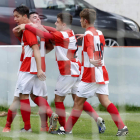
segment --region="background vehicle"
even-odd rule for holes
[[[103,32],[106,42],[106,46],[140,46],[140,38],[139,25],[134,21],[128,18],[115,14],[103,11],[96,8],[92,6],[88,3],[83,0],[0,0],[0,45],[3,44],[20,44],[14,36],[12,32],[12,28],[16,26],[13,19],[13,9],[18,6],[21,5],[25,5],[30,8],[31,12],[35,10],[39,13],[42,20],[42,24],[55,27],[54,22],[55,24],[56,18],[58,13],[63,12],[69,12],[73,15],[73,19],[72,28],[75,32],[76,33],[84,33],[84,29],[81,28],[79,14],[82,9],[87,8],[91,8],[96,10],[97,14],[97,18],[95,22],[95,27]],[[81,42],[78,43],[81,44]]]

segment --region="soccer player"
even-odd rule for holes
[[[66,117],[65,108],[63,102],[65,98],[65,97],[68,93],[72,93],[73,101],[76,95],[78,85],[80,80],[81,66],[81,65],[77,57],[77,49],[78,51],[77,45],[77,41],[73,31],[69,28],[72,22],[72,17],[70,14],[66,13],[61,13],[57,15],[57,20],[55,24],[56,25],[56,29],[46,26],[42,26],[45,28],[49,31],[51,32],[49,33],[43,32],[28,25],[21,25],[16,28],[20,30],[19,31],[24,29],[29,30],[35,34],[39,35],[41,37],[47,38],[52,40],[55,44],[56,59],[58,66],[60,74],[58,78],[58,79],[55,90],[55,99],[56,113],[58,114],[59,118],[59,122],[62,127],[61,126],[59,130],[58,128],[58,133],[65,125],[66,121]],[[103,119],[98,116],[98,115],[92,107],[88,102],[85,102],[84,105],[83,110],[87,112],[90,116],[94,118],[97,123],[99,129],[99,133],[103,133],[105,130],[105,125]],[[38,27],[41,29],[43,27]]]
[[[127,126],[125,126],[115,105],[109,100],[108,95],[109,95],[108,88],[109,79],[107,70],[106,69],[104,62],[104,50],[105,40],[103,35],[102,32],[94,28],[94,22],[96,18],[96,12],[92,9],[84,9],[80,14],[81,21],[81,26],[86,29],[86,31],[84,35],[82,46],[83,46],[82,57],[83,70],[82,71],[82,77],[81,81],[78,86],[78,90],[74,101],[74,106],[72,110],[71,114],[68,119],[64,128],[64,129],[57,133],[58,134],[66,134],[70,132],[82,113],[83,107],[84,104],[88,97],[97,96],[100,102],[107,110],[110,114],[114,122],[118,128],[118,132],[117,132],[116,136],[122,136],[127,135],[128,131]]]
[[[11,128],[11,124],[15,116],[17,111],[17,107],[19,103],[19,98],[20,100],[20,105],[21,113],[24,123],[24,128],[20,130],[22,131],[20,132],[31,132],[30,118],[31,108],[30,110],[29,94],[33,92],[32,98],[34,98],[34,102],[41,108],[44,106],[43,110],[46,110],[47,114],[50,118],[51,122],[50,129],[55,129],[52,127],[56,127],[57,119],[58,118],[57,114],[53,113],[49,105],[45,99],[40,96],[47,96],[47,89],[45,79],[46,79],[45,72],[45,49],[44,45],[45,43],[45,39],[41,38],[40,41],[40,47],[38,46],[38,42],[37,38],[34,34],[29,31],[25,30],[22,35],[21,41],[22,45],[22,50],[20,62],[20,67],[18,76],[18,80],[16,86],[14,97],[14,100],[8,111],[7,121],[4,130],[3,128],[3,132],[9,132]],[[28,20],[29,9],[25,6],[20,6],[13,10],[14,15],[14,19],[16,23],[20,25],[20,24],[25,23],[25,24],[30,23],[29,18]]]

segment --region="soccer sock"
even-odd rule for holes
[[[70,132],[72,129],[75,123],[76,123],[80,116],[82,112],[82,110],[76,110],[72,109],[71,115],[69,117],[64,128],[66,132]]]
[[[23,119],[24,125],[24,129],[27,130],[31,128],[30,122],[30,118],[31,110],[29,99],[23,99],[19,101],[21,102],[20,103],[21,107],[20,106],[21,114]]]
[[[64,127],[66,122],[66,115],[65,108],[63,102],[55,102],[56,110],[56,114],[58,114],[59,118],[58,120],[60,125]]]
[[[53,112],[51,109],[51,108],[48,103],[47,100],[42,97],[36,97],[34,101],[41,109],[41,111],[45,111],[43,112],[49,116],[49,118],[50,118]]]
[[[8,111],[6,124],[5,127],[7,127],[11,128],[11,125],[17,113],[17,111],[14,111],[14,112],[9,109]]]
[[[116,107],[113,103],[110,103],[107,108],[107,110],[110,114],[114,122],[118,128],[119,129],[121,129],[125,126],[121,118],[117,108]]]
[[[39,112],[39,114],[41,121],[41,126],[42,128],[47,127],[48,127],[48,121],[47,123],[48,119],[48,115],[44,113]]]
[[[100,117],[98,115],[91,105],[86,101],[85,102],[83,106],[83,110],[87,113],[92,117],[93,117],[96,122],[97,122],[97,118]]]

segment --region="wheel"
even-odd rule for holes
[[[116,46],[120,46],[116,40],[109,38],[105,39],[106,44],[104,45],[108,47]]]

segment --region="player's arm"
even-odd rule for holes
[[[50,32],[56,32],[57,30],[55,28],[48,26],[43,26],[44,28]]]
[[[29,25],[40,30],[46,32],[50,32],[46,29],[45,29],[43,25],[39,25],[31,23],[28,23],[28,25]]]
[[[75,34],[75,35],[77,38],[78,39],[82,40],[84,36],[84,34]]]
[[[46,76],[45,75],[41,68],[41,56],[39,48],[40,47],[36,44],[32,46],[33,52],[34,52],[34,56],[36,61],[37,69],[37,74],[38,78],[42,81],[46,80]]]
[[[41,30],[47,32],[53,32],[58,31],[54,28],[49,26],[39,25],[38,25],[31,23],[29,23],[27,24],[33,27]]]
[[[18,26],[17,25],[16,30],[18,30],[19,33],[21,30],[25,30],[25,29],[31,32],[36,35],[37,35],[42,38],[54,40],[54,36],[51,34],[47,32],[44,32],[38,29],[26,24],[27,25],[24,24],[22,24]]]
[[[37,75],[40,80],[45,80],[46,78],[45,74],[42,70],[41,65],[41,56],[38,44],[37,38],[36,37],[32,32],[25,30],[23,35],[24,35],[29,46],[33,49],[34,55],[36,61],[37,71]]]
[[[13,28],[13,30],[12,30],[15,36],[16,37],[17,37],[19,41],[21,41],[22,35],[22,31],[18,32],[19,31],[15,28],[17,27]]]
[[[88,34],[84,37],[84,44],[87,49],[87,53],[89,58],[90,63],[94,65],[96,67],[102,66],[102,64],[101,59],[97,60],[93,60],[94,50],[94,45],[93,36],[92,36]]]

